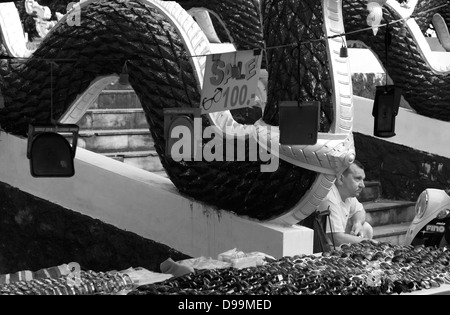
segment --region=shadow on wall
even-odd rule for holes
[[[141,237],[133,233],[124,231],[95,219],[64,208],[33,196],[1,182],[0,184],[0,274],[11,273],[23,270],[35,271],[40,269],[71,262],[78,262],[82,269],[97,271],[122,270],[131,267],[142,267],[155,272],[161,272],[159,268],[160,263],[171,257],[175,261],[191,257],[162,244]]]
[[[354,133],[355,148],[358,160],[362,162],[365,166],[366,180],[371,181],[380,181],[382,189],[382,197],[389,199],[415,201],[423,190],[427,188],[433,188],[446,190],[450,190],[450,159],[420,151],[404,146],[396,144],[374,137],[368,136],[358,133]]]

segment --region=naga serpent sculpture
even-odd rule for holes
[[[449,40],[448,28],[450,24],[450,0],[408,0],[406,9],[395,0],[388,0],[384,6],[383,19],[391,22],[390,28],[392,40],[388,50],[388,57],[386,61],[384,37],[387,29],[383,26],[375,37],[371,31],[351,33],[367,27],[362,20],[353,17],[367,15],[365,0],[343,0],[344,22],[348,41],[354,41],[361,42],[372,50],[379,58],[395,85],[401,88],[403,97],[416,112],[421,115],[445,121],[450,121],[450,48],[444,40]],[[433,24],[442,45],[448,47],[447,52],[432,52],[424,36],[431,23]],[[436,54],[445,54],[443,58],[436,58]],[[436,21],[436,15],[440,15],[440,20]],[[445,25],[436,25],[436,22],[440,22]]]
[[[31,52],[23,45],[15,44],[13,38],[22,35],[11,33],[12,25],[20,22],[13,3],[0,4],[2,40],[1,54],[25,59],[0,60],[0,87],[5,98],[5,106],[0,111],[0,126],[7,132],[25,137],[29,123],[43,122],[55,119],[63,123],[76,123],[105,86],[117,78],[127,60],[129,81],[142,104],[157,151],[168,176],[182,194],[215,207],[257,220],[294,224],[310,215],[329,190],[337,174],[353,162],[355,155],[352,133],[353,115],[352,86],[348,59],[339,57],[339,50],[345,39],[343,8],[341,0],[285,0],[281,1],[235,0],[210,1],[106,0],[81,2],[81,26],[69,26],[67,22],[69,11],[46,36],[37,50]],[[266,144],[271,153],[280,156],[279,168],[273,172],[260,172],[263,161],[232,162],[228,161],[176,161],[165,155],[164,120],[163,109],[176,107],[199,108],[206,53],[210,53],[213,42],[232,42],[237,50],[264,49],[268,80],[262,117],[254,121],[235,118],[230,111],[202,115],[202,127],[216,126],[225,133],[225,126],[231,126],[239,141],[245,141],[247,149],[251,136]],[[321,101],[320,131],[316,145],[300,146],[288,146],[279,144],[278,119],[278,103],[285,100]],[[51,77],[49,62],[54,64]],[[345,21],[350,26],[355,24]]]

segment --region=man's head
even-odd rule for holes
[[[336,180],[336,185],[338,189],[341,196],[342,200],[352,197],[358,197],[365,186],[364,183],[365,176],[364,167],[361,163],[355,160],[342,174],[339,174]]]

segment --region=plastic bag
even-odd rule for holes
[[[265,259],[268,258],[274,260],[276,259],[269,255],[259,252],[255,252],[245,253],[234,248],[218,255],[218,260],[231,263],[231,266],[238,269],[249,267],[259,266],[265,264]]]

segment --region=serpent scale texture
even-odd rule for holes
[[[136,1],[106,0],[91,4],[82,11],[82,27],[70,27],[64,24],[54,30],[42,43],[31,59],[20,61],[2,60],[0,70],[3,77],[0,84],[5,96],[5,108],[0,111],[0,125],[8,132],[19,135],[26,135],[28,124],[58,119],[79,94],[83,92],[96,77],[120,72],[124,61],[128,60],[129,81],[141,101],[155,144],[155,148],[169,177],[181,193],[187,197],[236,214],[264,221],[275,218],[287,212],[298,203],[317,177],[317,173],[290,164],[281,160],[279,169],[272,173],[260,173],[261,161],[231,162],[176,162],[165,155],[164,123],[163,108],[180,107],[198,107],[200,97],[188,55],[179,36],[174,28],[159,11],[150,5]],[[262,29],[257,32],[261,19],[259,12],[250,10],[247,19],[253,27],[245,28],[235,20],[246,20],[245,11],[239,8],[256,8],[255,1],[216,1],[200,2],[206,6],[214,6],[227,24],[239,48],[254,47],[261,44]],[[306,74],[308,85],[300,89],[300,84],[293,84],[284,95],[298,95],[305,99],[322,99],[322,89],[327,89],[327,84],[321,85],[320,80],[329,77],[323,53],[324,48],[319,46],[318,55],[312,50],[300,55],[303,65],[313,60],[315,67]],[[320,1],[309,1],[305,7],[294,0],[284,9],[274,11],[283,16],[288,8],[295,13],[280,19],[283,28],[291,24],[302,25],[310,22],[315,15],[314,25],[300,28],[310,38],[321,33]],[[282,62],[293,62],[291,58],[278,61],[271,56],[271,67],[283,69],[284,81],[296,71],[298,67],[288,67]],[[262,6],[271,13],[277,2],[268,1]],[[186,8],[199,4],[194,1],[179,1]],[[50,77],[50,59],[56,62]],[[203,127],[209,126],[209,121],[204,117]],[[270,122],[277,122],[273,114]],[[270,80],[281,80],[274,75]],[[272,22],[277,20],[271,14]],[[267,111],[273,112],[270,105]],[[228,7],[236,8],[230,11]]]

